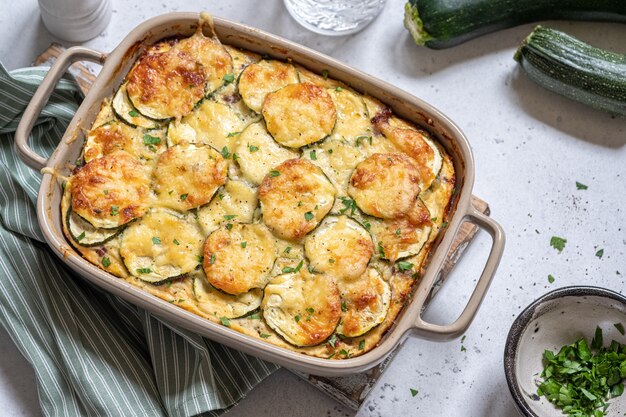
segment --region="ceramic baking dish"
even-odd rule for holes
[[[443,230],[433,248],[426,271],[411,299],[377,347],[358,357],[339,360],[322,359],[291,351],[243,334],[202,318],[147,293],[89,263],[76,252],[63,235],[60,210],[62,190],[52,171],[66,176],[80,154],[83,140],[82,130],[90,127],[104,98],[112,95],[140,54],[150,45],[166,37],[192,35],[200,19],[198,13],[169,13],[149,20],[136,27],[109,55],[82,47],[73,47],[64,52],[55,63],[28,106],[16,132],[17,150],[23,161],[33,169],[44,170],[37,203],[38,219],[45,238],[58,257],[80,275],[94,284],[147,310],[166,321],[198,333],[211,339],[260,358],[297,370],[318,375],[336,376],[361,372],[378,364],[409,335],[435,340],[447,340],[462,335],[473,319],[495,273],[504,248],[504,236],[501,227],[493,220],[474,209],[471,204],[471,195],[474,178],[474,162],[468,141],[456,125],[429,104],[395,87],[347,66],[329,57],[289,41],[247,26],[216,17],[214,23],[217,35],[224,43],[298,63],[317,73],[327,70],[331,76],[352,86],[355,90],[371,95],[391,107],[394,113],[425,128],[435,135],[453,159],[456,172],[457,192],[453,198],[447,229]],[[421,317],[424,304],[437,280],[447,253],[463,220],[469,221],[484,229],[492,236],[493,242],[488,259],[464,310],[453,324],[438,325],[427,322]],[[59,79],[72,62],[86,59],[103,64],[102,70],[75,115],[56,150],[47,160],[28,147],[28,137],[36,119]]]

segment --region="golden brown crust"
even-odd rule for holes
[[[218,188],[226,182],[227,172],[227,164],[221,154],[209,146],[199,146],[192,144],[181,144],[168,149],[158,159],[154,174],[155,180],[155,189],[160,202],[164,206],[183,211],[198,207],[209,202]]]
[[[129,74],[127,88],[130,100],[137,109],[146,116],[155,119],[178,118],[190,113],[198,101],[204,97],[206,80],[204,69],[196,60],[187,53],[176,48],[172,48],[164,52],[144,54]]]
[[[273,169],[264,179],[258,191],[262,209],[263,220],[279,237],[290,240],[299,240],[316,227],[331,209],[334,202],[335,188],[325,176],[320,168],[303,159],[292,159],[284,162]]]
[[[267,129],[277,142],[287,147],[298,148],[319,141],[330,134],[336,122],[336,111],[334,103],[331,97],[325,89],[310,83],[301,83],[288,85],[275,92],[268,94],[263,104],[262,113],[267,125]]]
[[[129,126],[121,122],[113,121],[112,122],[102,125],[90,131],[87,137],[87,142],[85,146],[84,158],[86,162],[109,154],[118,150],[123,150],[138,158],[140,157],[145,160],[152,160],[157,158],[158,154],[165,150],[166,146],[162,131],[156,131],[144,132]]]
[[[245,293],[254,288],[263,288],[271,276],[269,275],[277,255],[276,243],[270,231],[263,224],[251,224],[229,223],[212,232],[205,241],[203,249],[203,266],[209,283],[226,293],[235,295]]]
[[[150,203],[150,179],[145,167],[141,165],[136,158],[124,151],[116,151],[101,158],[95,159],[87,163],[74,174],[70,180],[71,200],[71,207],[79,215],[96,227],[113,228],[127,223],[142,216],[148,208]]]
[[[258,62],[247,66],[242,72],[239,79],[239,91],[246,105],[256,112],[260,112],[267,94],[277,90],[289,84],[297,83],[299,80],[297,71],[293,65],[277,61],[262,60]]]

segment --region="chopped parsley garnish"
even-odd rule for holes
[[[601,259],[604,253],[604,250],[603,249],[599,249],[595,254],[595,256]]]
[[[223,199],[225,196],[225,194],[221,193],[219,194],[218,195],[219,199],[222,200],[223,200]]]
[[[226,220],[231,220],[238,216],[236,215],[228,214],[230,215],[225,215],[222,217]]]
[[[84,239],[86,235],[85,231],[81,232],[76,238],[76,241],[79,242],[80,242],[80,240]]]
[[[335,88],[336,93],[337,92],[339,92],[343,91],[343,88],[339,86]]]
[[[310,307],[306,309],[307,312],[311,314],[315,313],[314,312],[314,308]]]
[[[328,262],[331,263],[335,263],[335,260],[333,259],[329,259]]]
[[[134,117],[138,117],[140,115],[138,111],[134,110],[130,110],[128,113],[129,116]]]
[[[313,160],[317,160],[316,150],[311,150],[309,153],[310,159]]]
[[[401,261],[397,263],[398,269],[401,271],[408,271],[412,269],[414,265],[413,263],[402,261]]]
[[[242,132],[229,132],[227,135],[227,137],[233,137],[238,135]]]
[[[259,313],[256,313],[252,314],[246,317],[249,319],[253,319],[260,320],[260,318],[261,318]]]
[[[401,229],[397,229],[395,232],[395,235],[399,236],[401,233]]]
[[[188,195],[188,193],[184,193],[186,194],[181,194],[179,198],[180,198],[181,201],[185,201],[187,199]]]
[[[211,265],[215,263],[216,257],[215,253],[212,253],[210,256],[210,260],[209,262]]]
[[[247,247],[247,243],[248,242],[245,241],[241,242],[241,246],[242,248],[246,248]]]
[[[339,353],[345,357],[349,358],[351,357],[351,353],[348,351],[344,349],[341,349]]]
[[[223,158],[227,159],[231,156],[228,146],[224,146],[221,151]]]
[[[418,394],[418,390],[414,389],[415,388],[410,388],[410,390],[412,397],[414,397]]]
[[[548,278],[549,283],[554,283],[555,279],[556,278],[552,275],[550,274],[549,273]]]
[[[345,300],[342,300],[341,304],[341,308],[342,312],[346,312],[348,310]]]
[[[143,141],[144,145],[157,145],[161,143],[161,139],[158,137],[152,136],[146,133],[143,137]]]
[[[366,219],[363,223],[363,227],[367,230],[369,231],[371,227],[371,223],[369,223]]]
[[[223,81],[224,81],[226,85],[232,83],[234,80],[235,79],[234,74],[230,73],[223,76]]]
[[[230,326],[230,322],[228,318],[226,317],[221,317],[220,320],[221,324],[228,327]]]
[[[233,224],[232,223],[228,223],[226,224],[226,228],[228,231],[232,230],[233,226]]]
[[[302,317],[298,314],[299,315],[294,316],[294,320],[297,322],[299,322],[301,318]]]
[[[576,182],[576,188],[579,190],[587,190],[588,188],[588,186],[577,181]]]
[[[355,200],[352,199],[347,197],[340,197],[344,206],[345,207],[339,210],[341,214],[345,214],[349,209],[350,213],[350,214],[354,214],[357,208],[357,204],[356,204]]]
[[[138,268],[140,269],[136,269],[136,272],[140,274],[147,274],[152,272],[151,268]]]
[[[327,342],[329,346],[334,348],[337,342],[337,338],[336,334],[333,334],[328,340],[328,342]]]
[[[567,241],[566,239],[556,236],[552,236],[550,240],[550,246],[551,246],[556,249],[559,253],[563,250]]]
[[[360,341],[358,346],[359,350],[364,350],[365,345],[365,341],[364,339]]]
[[[108,268],[111,264],[111,262],[109,258],[107,257],[103,257],[101,261],[102,265],[106,268]],[[623,333],[623,327],[622,329],[622,335]]]
[[[173,243],[176,245],[180,245],[180,243],[177,239],[173,239]]]
[[[291,250],[292,249],[291,246],[287,246],[284,251],[284,253],[289,253]]]
[[[372,145],[372,136],[362,135],[363,136],[357,136],[355,144],[358,148],[363,140],[368,140],[369,144]]]
[[[602,329],[597,327],[590,347],[583,337],[569,345],[563,346],[556,355],[552,350],[546,350],[543,355],[545,368],[541,374],[542,380],[539,385],[537,392],[538,396],[544,396],[567,414],[580,417],[587,416],[600,417],[605,416],[609,405],[605,400],[622,395],[624,390],[623,379],[626,367],[626,346],[614,341],[607,347],[603,347]]]
[[[449,222],[446,221],[442,222],[442,223],[441,227],[445,229],[446,227],[447,229],[448,223]]]
[[[378,249],[379,257],[383,259],[385,259],[385,255],[383,243],[379,241],[378,244]]]
[[[261,333],[260,336],[262,338],[269,338],[270,336],[270,334],[265,333]]]
[[[158,237],[152,237],[152,243],[156,245],[162,243],[160,238]]]
[[[303,260],[301,260],[295,268],[291,267],[286,267],[282,268],[282,273],[292,273],[297,272],[302,268],[303,264]]]
[[[197,256],[197,261],[198,263],[202,263],[204,260],[204,256],[200,255]]]
[[[271,170],[269,173],[270,177],[276,177],[280,175],[280,172],[276,170]]]
[[[252,145],[248,145],[249,152],[251,153],[255,152],[259,150],[259,147]]]
[[[313,219],[314,218],[314,214],[313,213],[309,211],[310,212],[306,212],[304,215],[305,220],[309,221]]]
[[[119,207],[115,205],[112,205],[110,211],[111,216],[115,216],[119,214]]]
[[[103,194],[106,195],[108,195],[109,191],[110,190],[105,189],[104,191],[103,189]]]
[[[324,69],[323,71],[322,69],[322,78],[323,76],[324,80],[327,80],[328,78],[328,74],[329,74],[328,70]]]

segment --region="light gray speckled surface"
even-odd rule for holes
[[[205,11],[253,25],[321,51],[416,94],[445,112],[466,132],[473,146],[476,163],[475,194],[490,203],[493,218],[501,223],[507,233],[507,247],[499,271],[481,309],[462,346],[460,339],[443,345],[409,338],[357,415],[364,416],[426,415],[515,417],[516,413],[506,385],[502,365],[503,346],[510,324],[521,309],[549,289],[574,284],[592,284],[623,292],[626,273],[626,120],[589,109],[545,91],[528,80],[517,68],[512,56],[517,45],[532,28],[531,24],[484,37],[452,49],[437,52],[414,46],[401,24],[404,0],[390,0],[380,17],[361,33],[343,38],[327,38],[302,30],[287,13],[280,0],[258,2],[242,1],[172,0],[166,3],[113,0],[114,14],[107,31],[86,45],[108,52],[132,29],[146,18],[169,11]],[[290,373],[282,370],[254,391],[231,412],[230,416],[350,416],[354,414]],[[40,22],[36,0],[13,1],[0,15],[0,61],[10,69],[28,65],[53,40]],[[0,330],[0,401],[5,416],[39,415],[33,374],[4,332]],[[427,317],[442,323],[458,314],[482,266],[490,241],[482,232],[465,255],[450,280],[435,299]],[[550,26],[564,30],[593,44],[626,53],[626,25],[594,23],[549,22]],[[552,234],[567,238],[567,246],[560,254],[548,245]],[[576,180],[589,186],[588,190],[576,190]],[[557,278],[552,285],[547,282],[548,273]],[[601,259],[594,255],[599,248],[605,248]],[[418,394],[412,398],[409,388],[418,389]]]

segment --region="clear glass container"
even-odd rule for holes
[[[361,30],[369,24],[382,10],[387,0],[284,0],[285,6],[292,17],[300,24],[311,31],[325,35],[337,36],[355,33]]]

